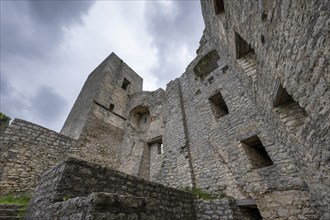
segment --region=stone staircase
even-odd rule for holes
[[[238,62],[241,67],[246,75],[248,75],[254,82],[256,75],[256,68],[257,62],[255,53],[251,53],[251,52],[238,59]]]
[[[17,220],[21,218],[19,217],[18,217],[20,209],[24,207],[22,205],[8,204],[0,204],[0,220]]]

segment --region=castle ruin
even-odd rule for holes
[[[330,70],[329,66],[330,44],[330,0],[297,1],[293,0],[202,0],[201,5],[205,26],[196,57],[181,76],[167,84],[166,90],[160,89],[150,92],[142,90],[143,79],[114,53],[108,56],[88,77],[60,133],[55,132],[23,120],[15,119],[1,136],[0,167],[0,193],[16,192],[35,193],[26,219],[262,219],[330,219],[330,144]],[[190,194],[177,190],[187,186],[216,195],[225,195],[224,198],[205,201],[192,198]],[[62,201],[63,195],[70,195],[70,200]],[[101,212],[99,207],[110,206]],[[115,204],[122,204],[120,209]]]

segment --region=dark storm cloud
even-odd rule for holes
[[[6,1],[0,0],[1,20],[1,41],[0,45],[1,63],[1,76],[0,111],[2,111],[11,117],[17,117],[38,123],[51,125],[55,123],[61,116],[68,103],[52,89],[48,87],[34,88],[27,82],[23,85],[16,84],[20,80],[13,81],[22,76],[26,79],[30,74],[32,79],[41,75],[45,76],[47,71],[41,69],[42,67],[47,66],[54,61],[53,52],[57,49],[64,38],[64,28],[69,28],[74,24],[80,24],[82,21],[82,16],[87,13],[95,1],[39,1],[35,0],[27,1]],[[32,63],[33,69],[29,69],[15,68],[18,66],[25,67]],[[31,92],[30,88],[35,91],[37,92]],[[39,84],[31,84],[35,86]]]
[[[146,6],[146,11],[145,15],[149,31],[153,38],[153,42],[158,50],[161,64],[153,70],[159,79],[167,82],[173,79],[173,75],[177,75],[182,73],[177,73],[178,69],[170,62],[176,57],[171,57],[179,47],[186,45],[192,51],[196,51],[198,43],[197,43],[202,35],[204,25],[201,16],[201,9],[199,1],[173,1],[174,7],[170,14],[169,12],[161,7],[158,2],[148,2]],[[195,47],[191,45],[196,45]]]
[[[1,1],[1,53],[3,61],[14,56],[23,56],[31,58],[45,58],[50,52],[52,50],[58,46],[63,36],[63,27],[81,22],[81,18],[88,10],[94,2],[92,1]]]

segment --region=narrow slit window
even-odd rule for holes
[[[122,84],[122,88],[126,91],[128,90],[130,83],[125,77]]]
[[[228,114],[229,114],[228,108],[219,90],[217,93],[216,93],[212,96],[209,99],[211,106],[212,111],[216,119],[220,119],[219,118],[224,116]]]
[[[215,10],[216,15],[217,15],[224,12],[224,4],[223,0],[214,0],[214,4]]]
[[[158,143],[158,147],[157,145],[158,148],[157,153],[158,151],[158,155],[164,154],[163,153],[163,145],[161,142],[159,145]]]
[[[243,140],[241,140],[241,145],[242,143],[245,152],[253,169],[257,169],[273,165],[273,162],[269,156],[265,148],[260,140],[257,135],[253,136]]]
[[[110,112],[113,112],[114,108],[114,104],[110,104],[109,109]]]

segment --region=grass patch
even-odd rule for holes
[[[182,190],[186,192],[188,192],[192,194],[194,198],[199,199],[208,200],[217,198],[216,196],[203,191],[202,189],[198,188],[192,188],[188,186],[187,186],[182,189]]]
[[[0,204],[11,204],[24,205],[29,203],[30,197],[31,196],[25,195],[19,195],[8,194],[0,196]]]
[[[20,205],[23,207],[19,210],[18,217],[21,219],[23,219],[25,215],[30,200],[30,196],[28,195],[21,195],[7,194],[5,195],[1,195],[0,198],[0,204],[4,204],[11,205],[11,204],[16,205]]]

